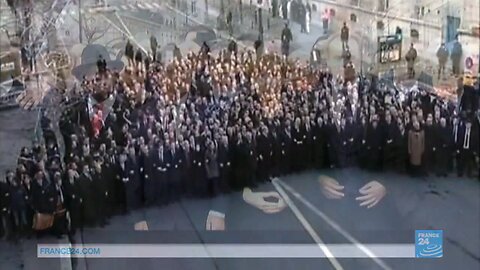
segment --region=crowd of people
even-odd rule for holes
[[[478,169],[479,132],[478,94],[474,93],[475,98],[463,99],[458,106],[417,86],[405,89],[370,78],[360,77],[350,82],[325,70],[314,69],[306,63],[288,60],[280,55],[269,54],[258,57],[251,51],[224,50],[215,57],[204,48],[199,54],[189,53],[184,57],[177,57],[168,65],[150,61],[147,66],[131,63],[122,71],[110,70],[102,64],[98,73],[84,77],[80,94],[82,98],[63,112],[60,125],[63,138],[56,138],[46,118],[44,125],[44,142],[22,150],[16,170],[7,172],[0,182],[0,204],[3,235],[12,236],[36,232],[51,231],[58,236],[88,226],[104,226],[111,216],[128,212],[144,206],[165,206],[186,197],[206,198],[258,185],[273,177],[311,170],[357,166],[367,170],[409,173],[415,176],[435,175],[439,176],[456,175],[473,177]],[[58,140],[63,140],[66,153],[59,153]],[[114,100],[112,107],[106,106],[108,100]]]

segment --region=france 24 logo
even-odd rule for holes
[[[415,256],[418,258],[439,258],[443,257],[443,230],[415,230]]]

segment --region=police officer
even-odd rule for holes
[[[444,43],[443,42],[437,51],[436,55],[438,59],[439,64],[438,71],[438,79],[440,79],[441,75],[445,80],[445,67],[446,63],[448,60],[449,53]]]
[[[230,37],[231,36],[233,35],[233,15],[231,11],[229,11],[227,15],[226,21]]]
[[[293,39],[292,33],[288,26],[288,24],[285,24],[285,26],[283,30],[282,31],[281,37],[282,47],[282,54],[286,57],[288,57],[289,53],[289,47],[290,43]]]
[[[462,45],[461,44],[458,40],[458,37],[457,37],[453,44],[453,45],[450,57],[451,57],[453,74],[456,76],[460,75],[461,71],[460,70],[460,64],[463,53]]]
[[[306,17],[307,13],[306,8],[303,4],[299,4],[299,19],[301,26],[301,33],[305,33],[307,32],[306,25]]]
[[[348,48],[349,33],[349,29],[346,23],[347,22],[344,22],[342,27],[340,36],[342,45],[342,49],[345,50],[345,48]]]
[[[125,48],[125,55],[127,56],[128,62],[130,66],[133,66],[134,60],[133,62],[134,56],[134,50],[133,46],[130,42],[130,40],[128,40],[126,45]]]
[[[156,37],[152,34],[150,38],[150,45],[152,53],[153,59],[155,61],[156,61],[158,44]]]
[[[412,43],[409,50],[406,55],[405,58],[407,62],[407,70],[408,78],[410,78],[411,79],[415,77],[415,73],[414,66],[417,56],[417,52],[415,48],[414,47],[413,43]]]

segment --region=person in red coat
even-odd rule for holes
[[[99,137],[100,133],[101,130],[104,124],[103,119],[103,114],[102,110],[98,110],[93,116],[92,121],[92,125],[94,133],[94,137],[97,138]]]

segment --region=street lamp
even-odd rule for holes
[[[208,0],[205,0],[205,18],[208,19]]]
[[[82,0],[78,0],[78,12],[79,20],[78,18],[79,26],[79,43],[82,43]]]
[[[259,35],[261,40],[263,40],[263,33],[264,33],[262,17],[262,8],[263,0],[257,0],[258,14],[258,19]]]
[[[243,0],[239,0],[239,4],[240,18],[240,23],[243,24]]]

